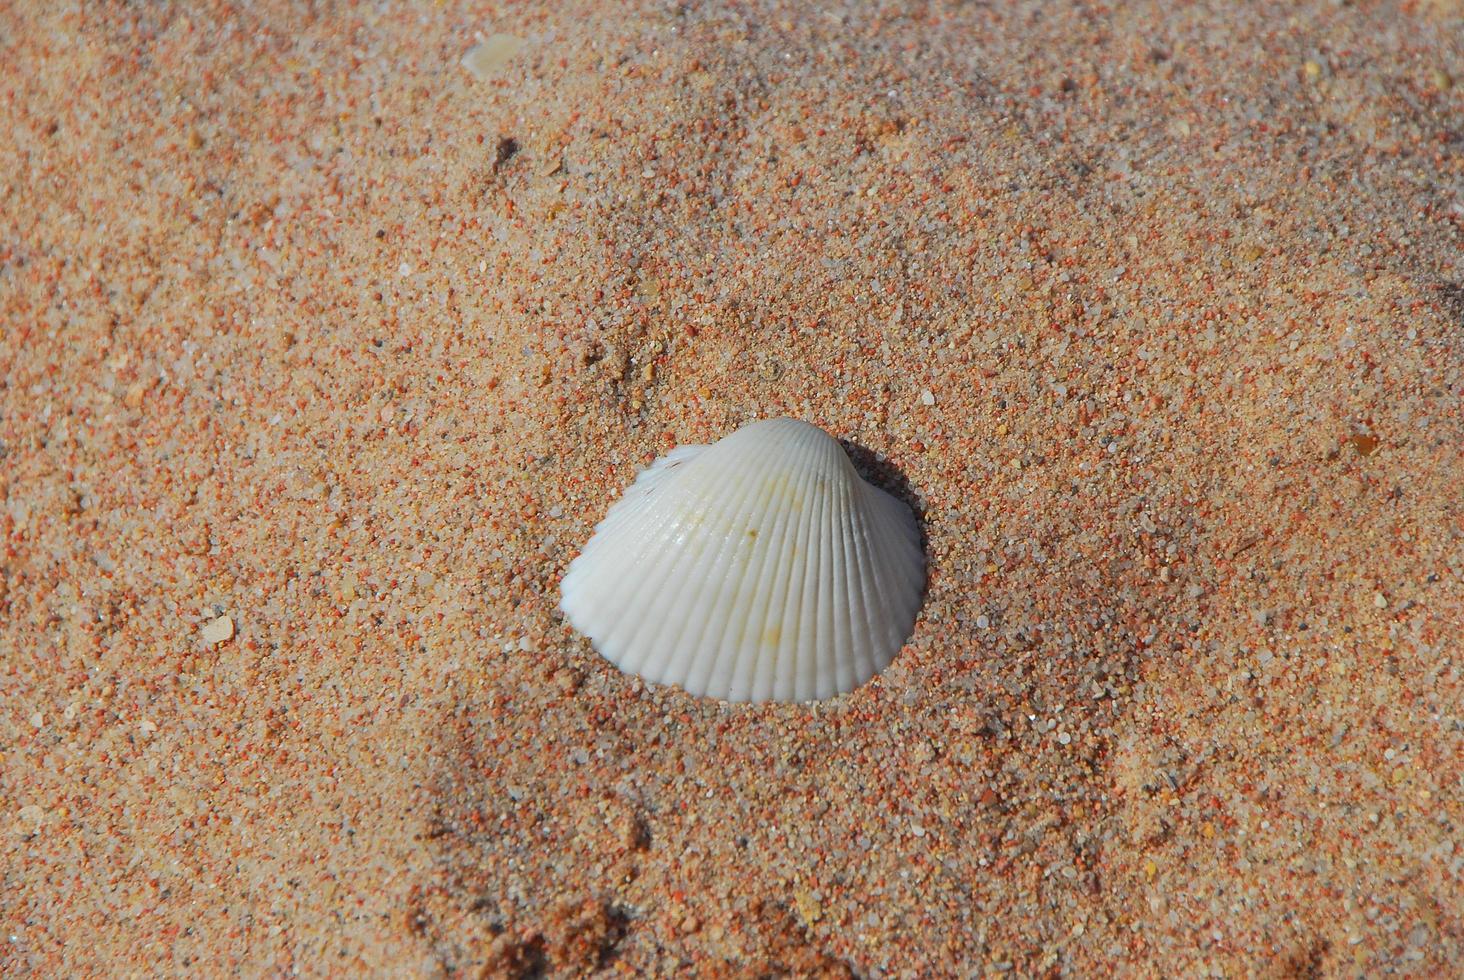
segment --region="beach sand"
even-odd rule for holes
[[[10,975],[839,975],[1444,976],[1464,970],[1464,681],[1464,7],[1441,3],[1123,4],[330,4],[13,4],[0,16],[0,875],[0,970]],[[714,441],[754,417],[815,421],[908,488],[928,535],[929,594],[907,647],[872,683],[820,705],[731,706],[640,683],[601,660],[557,612],[559,576],[636,470],[678,443]]]

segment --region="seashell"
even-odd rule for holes
[[[816,426],[792,418],[753,422],[713,445],[680,446],[645,469],[611,509],[562,580],[560,609],[600,654],[625,671],[656,683],[679,685],[692,694],[738,701],[798,701],[826,698],[861,685],[893,659],[911,631],[924,588],[925,568],[917,523],[907,505],[861,479],[838,442]]]

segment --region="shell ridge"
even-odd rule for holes
[[[724,656],[732,656],[729,681],[730,697],[762,699],[770,695],[779,652],[776,646],[770,653],[763,649],[760,623],[757,632],[750,631],[751,623],[757,618],[758,602],[767,594],[768,563],[777,563],[786,557],[773,537],[763,542],[760,558],[755,568],[751,565],[744,568],[735,594],[736,598],[729,606],[743,614],[735,618],[729,615],[720,647]],[[766,455],[776,459],[775,467],[765,473],[764,481],[757,489],[761,496],[775,495],[780,484],[784,500],[774,527],[780,532],[797,505],[806,506],[806,500],[800,501],[797,496],[801,486],[798,476],[807,470],[812,461],[806,450],[810,433],[802,428],[788,427],[790,431],[778,433],[779,445]],[[752,590],[744,603],[744,593],[749,584]]]
[[[726,568],[737,543],[734,535],[705,535],[695,561],[686,564],[687,572],[672,579],[672,601],[678,602],[684,611],[678,621],[682,624],[674,636],[667,634],[653,658],[648,658],[646,675],[660,683],[684,683],[702,661],[715,657],[715,653],[708,654],[703,643],[708,622],[707,607],[710,601],[707,582],[709,571]],[[707,513],[703,526],[715,526],[726,521],[744,505],[745,495],[758,477],[757,468],[732,465],[737,459],[733,455],[730,460],[724,458],[717,472],[718,478],[730,470],[730,477],[720,505]],[[682,642],[687,630],[694,622],[699,624],[696,645],[684,646]],[[681,648],[691,651],[678,673],[670,658]]]
[[[617,632],[625,620],[617,615],[631,596],[646,586],[646,576],[635,572],[647,556],[664,551],[680,532],[681,520],[670,520],[658,527],[646,528],[642,522],[629,521],[594,539],[576,561],[587,569],[585,582],[571,582],[572,595],[566,594],[572,621],[608,651],[607,656],[619,664],[621,658],[614,654],[620,642]]]
[[[690,466],[708,446],[693,445],[689,447],[678,447],[657,460],[638,474],[636,481],[623,497],[611,509],[604,520],[596,528],[596,533],[632,522],[636,517],[657,505],[668,495],[674,493],[674,486],[691,471]],[[662,488],[666,492],[658,496],[652,493]],[[685,454],[679,452],[683,448],[693,451]]]
[[[841,485],[837,500],[839,517],[836,523],[843,586],[833,594],[838,602],[835,626],[835,647],[855,651],[861,639],[856,634],[856,617],[854,606],[866,604],[866,597],[858,591],[862,584],[853,526],[859,519],[855,492],[856,488],[845,482]],[[836,690],[847,690],[857,686],[859,678],[853,657],[838,657],[835,662],[834,681]]]
[[[787,453],[799,462],[787,481],[791,495],[799,506],[785,510],[767,543],[767,554],[774,568],[760,589],[760,613],[751,624],[749,650],[739,659],[750,659],[753,694],[757,697],[787,697],[789,692],[777,690],[779,678],[788,674],[780,669],[790,657],[789,624],[775,596],[788,591],[801,551],[800,537],[809,522],[808,515],[818,497],[813,493],[820,468],[817,453],[811,452],[819,433],[815,430],[796,432]],[[766,643],[768,636],[776,636],[774,643]]]
[[[691,688],[693,678],[712,696],[718,696],[719,686],[714,684],[720,636],[715,647],[707,643],[707,631],[713,623],[713,615],[709,608],[717,597],[712,590],[706,590],[707,571],[731,567],[741,542],[736,531],[736,517],[747,506],[747,495],[760,478],[754,466],[733,466],[737,457],[732,457],[729,466],[735,480],[726,493],[726,503],[717,513],[717,523],[729,524],[728,531],[708,541],[713,546],[703,553],[709,555],[711,560],[696,564],[697,576],[684,576],[676,585],[678,592],[692,592],[682,629],[666,650],[679,649],[685,629],[698,622],[694,645],[688,646],[690,653],[680,672],[673,672],[669,664],[665,667],[666,682]]]
[[[616,581],[624,577],[618,572],[621,566],[632,567],[651,551],[655,542],[644,537],[630,542],[627,548],[619,548],[628,528],[633,528],[637,517],[648,508],[653,499],[649,492],[653,487],[679,476],[678,467],[671,466],[673,462],[689,461],[699,455],[705,446],[688,446],[688,453],[679,453],[681,446],[655,461],[639,473],[634,484],[610,509],[606,516],[595,528],[590,540],[570,565],[561,581],[561,609],[573,620],[571,609],[597,591],[587,587],[595,581],[610,581],[613,592]],[[599,566],[603,576],[595,576],[596,556],[618,555],[619,559]]]
[[[883,513],[883,518],[875,524],[875,539],[882,554],[881,565],[888,569],[905,569],[909,584],[902,588],[898,576],[885,589],[882,601],[890,613],[887,617],[888,643],[894,644],[886,663],[898,653],[909,634],[924,583],[924,557],[919,545],[919,530],[907,505],[880,488],[870,485],[868,489],[872,505]]]
[[[866,515],[863,541],[872,575],[869,615],[869,627],[871,631],[871,672],[876,673],[883,669],[893,660],[903,642],[904,634],[891,638],[892,629],[890,609],[891,602],[902,587],[900,577],[891,573],[889,564],[892,560],[888,538],[884,532],[882,510],[870,504],[871,493],[875,488],[866,483],[861,489],[861,503]]]
[[[716,651],[715,663],[707,665],[707,674],[717,677],[717,684],[709,690],[722,692],[722,696],[737,700],[747,699],[752,693],[751,670],[755,670],[756,659],[745,654],[756,654],[756,647],[745,645],[742,638],[750,612],[749,603],[756,601],[757,589],[767,562],[776,558],[776,552],[763,541],[755,568],[750,564],[737,568],[735,577],[730,579],[730,591],[724,594],[725,615],[708,620],[702,641]],[[743,513],[756,504],[756,498],[766,493],[769,481],[766,473],[762,473],[757,481],[747,488]],[[730,542],[734,554],[737,546],[746,544],[740,523],[738,532]],[[771,528],[764,524],[761,532],[764,537],[770,533]],[[752,599],[747,598],[749,585],[753,588]],[[752,659],[750,665],[743,662]]]
[[[802,423],[792,432],[789,452],[800,464],[789,480],[789,489],[800,507],[770,544],[770,553],[776,557],[777,582],[765,584],[770,591],[763,609],[763,618],[754,637],[755,671],[751,673],[754,699],[798,700],[802,696],[798,681],[798,635],[806,632],[801,621],[787,621],[773,596],[780,590],[786,590],[797,570],[815,565],[806,541],[823,508],[824,496],[819,487],[831,476],[829,449],[834,443],[821,429]],[[777,642],[766,646],[762,641],[771,627],[777,630]]]
[[[815,553],[831,502],[828,494],[819,491],[819,480],[839,479],[837,464],[829,466],[827,456],[821,466],[811,467],[809,493],[818,504],[805,515],[798,544],[801,554],[806,556],[800,590],[804,597],[800,601],[799,623],[816,622],[820,607],[820,583],[826,578],[821,556]],[[804,700],[816,695],[819,675],[817,644],[808,644],[804,636],[806,629],[800,629],[785,651],[791,662],[791,669],[784,671],[791,689],[783,696]],[[844,452],[831,439],[821,446],[840,457]],[[822,433],[818,430],[813,437],[816,441]]]
[[[765,663],[761,640],[765,615],[760,615],[768,598],[769,579],[776,571],[780,555],[776,539],[789,517],[791,509],[785,506],[777,511],[770,525],[745,531],[755,543],[747,545],[755,555],[742,570],[737,594],[740,601],[734,606],[741,615],[730,616],[719,647],[721,652],[716,665],[717,690],[726,689],[729,696],[760,696]],[[761,495],[770,492],[772,480],[759,487]],[[741,602],[744,584],[752,590]]]
[[[725,624],[715,639],[716,656],[702,665],[697,680],[710,691],[722,692],[722,696],[730,698],[756,693],[756,648],[747,642],[747,625],[754,614],[764,568],[773,551],[764,540],[759,548],[755,527],[744,529],[740,520],[730,538],[733,545],[730,564],[734,570],[735,582]],[[765,496],[769,490],[769,479],[765,474],[750,490],[748,499],[739,514],[745,516],[755,505],[755,498]],[[749,671],[755,675],[745,691],[740,681]],[[747,557],[739,562],[737,551],[748,549]],[[743,592],[749,584],[753,591],[744,599]],[[764,526],[760,536],[766,536],[770,529]]]
[[[835,558],[833,544],[838,525],[837,493],[821,493],[820,510],[810,532],[818,543],[817,554],[810,548],[811,571],[816,587],[815,614],[816,624],[811,664],[796,693],[800,699],[822,697],[829,686],[837,656],[833,624],[836,614],[838,565]]]
[[[707,555],[712,554],[711,565],[715,568],[718,541],[710,535],[693,535],[687,546],[669,561],[663,563],[658,578],[639,587],[654,597],[651,604],[657,608],[678,608],[677,603],[691,591],[690,601],[681,601],[682,617],[689,618],[700,612],[694,588],[702,577],[695,573],[708,568]],[[623,616],[622,621],[627,623],[630,631],[617,641],[628,659],[636,641],[647,628],[663,630],[655,643],[646,642],[646,654],[636,657],[642,675],[659,683],[675,683],[669,677],[671,672],[670,661],[678,649],[676,640],[664,631],[665,623],[657,616],[646,615],[641,617]],[[699,526],[715,526],[735,505],[735,491],[703,513]],[[704,468],[693,475],[693,480],[717,483],[729,468],[724,458],[713,461],[717,466]],[[687,499],[695,498],[698,488],[694,483],[685,494]],[[747,480],[734,473],[734,488]],[[623,608],[633,608],[628,602]]]
[[[838,480],[828,498],[828,523],[825,533],[828,548],[827,571],[822,577],[827,589],[826,596],[829,636],[825,648],[825,659],[817,676],[814,697],[823,698],[848,687],[847,662],[839,651],[849,649],[848,614],[849,576],[850,565],[847,550],[846,523],[849,517],[848,501],[850,476],[858,477],[840,466],[839,473],[842,479]],[[840,447],[840,455],[847,457]]]
[[[602,534],[599,530],[569,569],[572,575],[578,566],[590,570],[583,582],[570,581],[561,604],[573,624],[592,639],[609,660],[628,670],[635,670],[640,659],[620,634],[628,621],[623,610],[632,606],[635,595],[646,588],[646,576],[637,572],[652,555],[666,552],[677,537],[685,532],[686,508],[672,508],[673,519],[657,524],[649,520],[655,510],[642,505],[651,499],[646,497],[623,519]],[[671,468],[669,464],[661,469],[662,479],[682,480],[694,469]],[[673,482],[658,500],[676,499]],[[650,467],[678,456],[675,449]],[[694,452],[680,456],[688,461],[702,453],[700,447]]]
[[[806,514],[800,527],[797,542],[799,553],[806,557],[799,568],[801,572],[796,593],[790,594],[787,605],[790,610],[796,608],[796,619],[800,625],[815,623],[815,629],[800,628],[790,650],[791,660],[792,696],[798,698],[809,697],[816,687],[818,670],[817,619],[820,610],[819,587],[821,571],[817,553],[827,500],[823,495],[816,495],[817,505]]]
[[[869,541],[868,515],[864,506],[863,487],[856,486],[852,495],[855,501],[849,526],[854,559],[851,567],[856,577],[855,593],[861,600],[850,607],[851,629],[854,639],[856,684],[873,675],[878,669],[875,662],[878,656],[875,647],[880,638],[875,628],[874,606],[880,586],[879,568]]]
[[[839,524],[839,502],[836,495],[831,494],[826,499],[823,529],[818,542],[818,600],[817,657],[818,667],[814,672],[814,697],[824,697],[824,691],[832,689],[833,665],[837,658],[837,622],[839,600],[834,593],[838,584],[833,580],[834,562],[833,544]]]
[[[655,500],[651,492],[661,486],[669,483],[683,474],[681,467],[691,462],[708,447],[699,443],[675,448],[640,471],[631,486],[610,508],[605,517],[595,528],[595,533],[611,528],[643,511]]]
[[[911,508],[894,495],[877,488],[871,488],[876,490],[887,515],[885,523],[887,537],[892,538],[892,543],[898,545],[905,558],[906,568],[919,575],[920,582],[914,591],[918,594],[923,587],[925,576],[925,557],[921,542],[920,524]]]

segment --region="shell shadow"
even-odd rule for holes
[[[909,506],[915,516],[920,538],[920,547],[926,563],[927,587],[929,575],[930,556],[926,523],[926,510],[925,503],[902,469],[892,461],[866,446],[851,440],[842,438],[838,440],[860,476],[868,482],[889,493]]]

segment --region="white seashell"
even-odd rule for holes
[[[563,578],[561,608],[572,625],[590,639],[598,652],[623,670],[657,683],[679,685],[692,694],[742,701],[823,699],[856,688],[893,660],[913,626],[926,576],[917,522],[906,505],[860,478],[839,443],[817,427],[791,418],[753,422],[712,446],[681,446],[649,466],[614,505]]]

